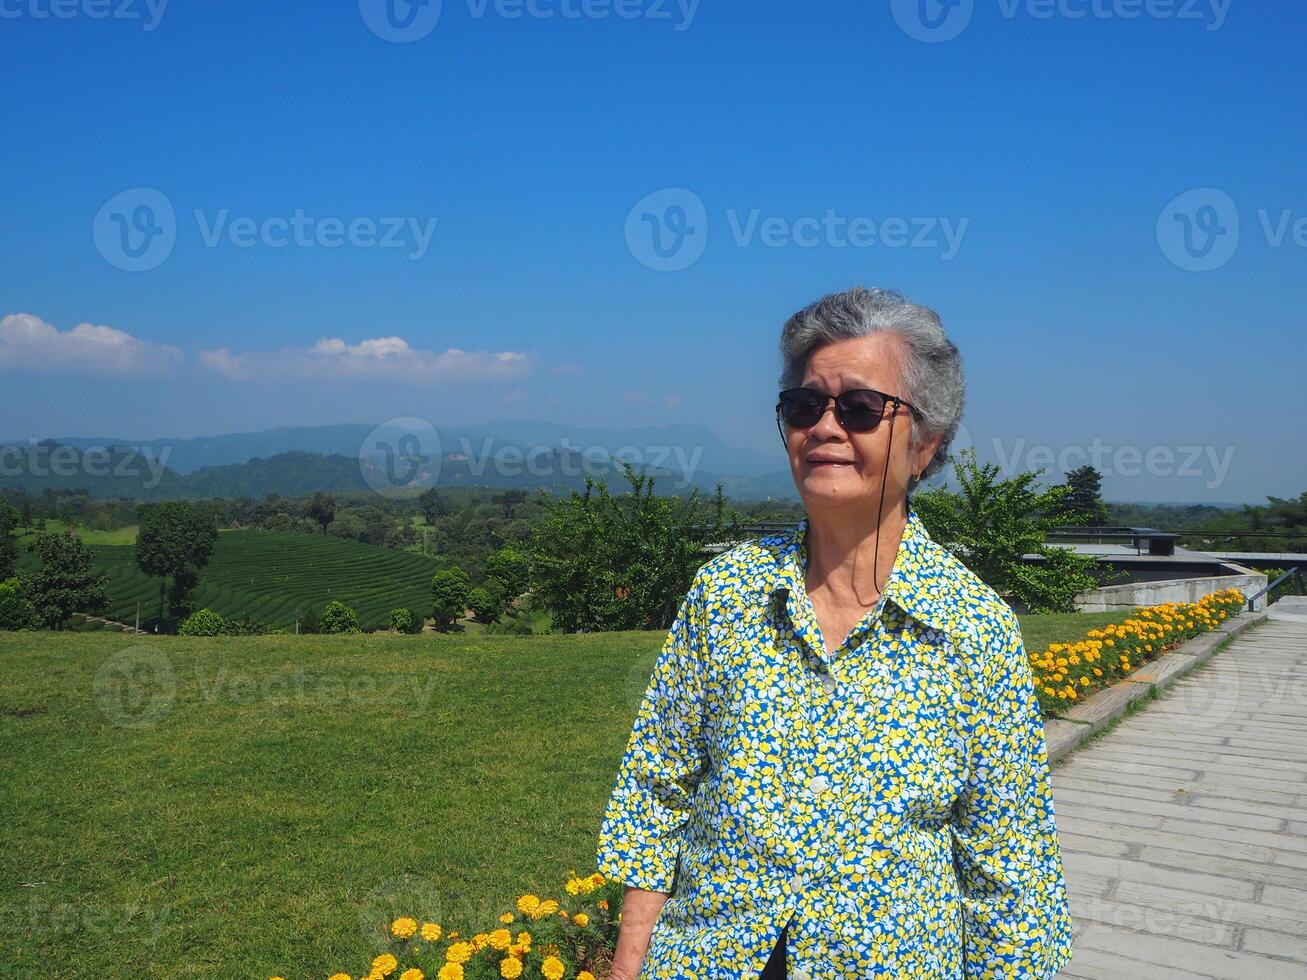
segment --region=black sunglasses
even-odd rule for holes
[[[848,389],[836,397],[806,386],[781,391],[776,408],[778,422],[782,420],[792,428],[806,428],[816,424],[823,414],[829,401],[834,400],[836,417],[841,426],[848,432],[867,432],[875,430],[881,422],[885,405],[890,402],[896,407],[905,404],[914,415],[921,416],[918,409],[898,396],[871,389]]]

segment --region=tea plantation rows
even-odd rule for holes
[[[337,537],[245,530],[220,532],[210,564],[201,572],[194,608],[209,607],[226,618],[248,617],[276,626],[294,628],[294,610],[321,609],[329,601],[336,598],[354,607],[364,630],[388,626],[390,610],[401,605],[425,613],[431,606],[431,578],[443,565],[437,560],[412,553],[377,547]],[[139,600],[143,625],[153,623],[158,606],[160,579],[147,577],[134,566],[132,545],[91,545],[98,568],[110,575],[107,589],[111,605],[101,616],[127,623],[134,621]]]

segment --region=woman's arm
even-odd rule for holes
[[[969,980],[1048,980],[1071,959],[1072,929],[1054,813],[1051,779],[1042,719],[1029,662],[1015,614],[1005,605],[986,659],[981,683],[969,703],[972,722],[969,781],[952,815],[951,829],[954,857],[963,899],[965,977]]]
[[[653,927],[674,886],[684,827],[690,815],[695,790],[706,769],[708,754],[704,739],[702,673],[703,644],[706,639],[702,601],[702,580],[697,576],[664,642],[633,725],[600,830],[595,862],[599,872],[628,886],[623,899],[633,904],[624,906],[614,976],[620,980],[635,980],[651,939]]]
[[[636,980],[648,949],[654,926],[669,894],[627,886],[624,894],[619,935],[610,972],[606,980]]]

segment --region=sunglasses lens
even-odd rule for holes
[[[853,390],[841,394],[836,400],[842,419],[843,424],[853,431],[869,431],[875,429],[882,418],[885,400],[879,393],[868,390]]]
[[[820,395],[813,391],[802,389],[784,391],[780,396],[781,414],[786,424],[796,428],[806,428],[816,423],[824,409],[825,403]]]

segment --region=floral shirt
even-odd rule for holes
[[[596,867],[610,879],[671,895],[657,919],[639,980],[750,980],[759,976],[785,924],[790,980],[1050,978],[1071,959],[1072,936],[1042,720],[1018,622],[1008,605],[930,536],[912,508],[893,568],[878,605],[828,651],[805,589],[807,518],[787,531],[740,544],[716,556],[699,570],[661,649],[632,729],[600,829]]]

